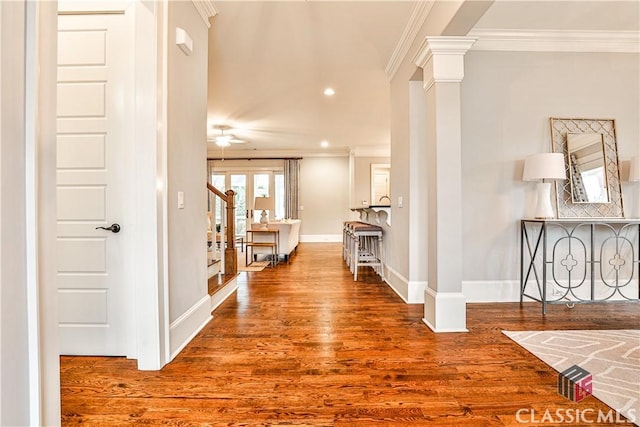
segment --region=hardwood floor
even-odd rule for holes
[[[584,305],[573,309],[552,305],[544,318],[538,304],[468,304],[468,333],[434,334],[421,322],[423,305],[407,305],[372,273],[363,272],[356,284],[342,261],[340,244],[301,244],[292,260],[261,272],[240,274],[238,292],[215,311],[214,318],[174,361],[158,372],[137,371],[135,361],[118,358],[96,357],[61,357],[62,424],[116,425],[133,424],[161,425],[306,425],[321,426],[412,425],[481,426],[525,425],[540,421],[545,411],[571,411],[588,409],[609,411],[608,407],[592,397],[575,404],[556,393],[556,372],[502,334],[502,330],[582,329],[640,329],[639,303]],[[522,408],[520,420],[532,422],[519,424],[515,413]]]

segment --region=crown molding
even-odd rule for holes
[[[478,41],[474,45],[471,50],[478,51],[519,51],[542,52],[585,52],[640,53],[640,32],[636,31],[576,31],[554,30],[510,30],[488,29],[472,29],[467,36],[477,37]]]
[[[418,50],[412,59],[414,64],[423,69],[423,86],[426,91],[430,90],[433,85],[438,82],[458,83],[462,81],[464,77],[464,55],[478,39],[471,37],[447,36],[441,36],[437,37],[426,37]]]
[[[425,38],[411,61],[420,68],[424,68],[434,55],[451,55],[464,56],[477,40],[475,37],[457,36],[438,36],[434,37],[427,37]]]
[[[390,79],[394,77],[400,66],[403,60],[406,56],[418,33],[430,12],[435,2],[433,1],[418,1],[415,6],[410,17],[385,69],[386,74]]]
[[[208,29],[211,27],[211,22],[210,24],[209,18],[213,17],[218,13],[216,9],[212,0],[191,0],[194,6],[205,23]]]
[[[230,149],[225,148],[224,152],[224,156],[222,156],[222,150],[214,145],[208,143],[207,148],[207,153],[208,157],[222,157],[226,159],[241,158],[251,158],[255,159],[266,158],[303,157],[348,157],[350,152],[346,149],[336,149],[310,150],[264,150],[242,149]]]

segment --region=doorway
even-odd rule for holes
[[[211,182],[217,188],[224,191],[230,187],[236,194],[235,228],[237,237],[244,237],[251,224],[260,222],[261,212],[253,209],[255,197],[270,196],[275,197],[275,210],[267,212],[270,221],[284,218],[284,175],[282,170],[274,169],[264,170],[238,170],[216,171],[211,174]],[[223,214],[219,208],[215,213],[215,225],[221,224]]]

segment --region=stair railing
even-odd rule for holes
[[[210,191],[223,202],[226,207],[226,217],[225,224],[223,224],[225,232],[221,244],[224,245],[224,268],[223,273],[226,275],[233,275],[237,274],[237,254],[235,246],[235,193],[232,189],[228,190],[224,193],[208,182],[207,183],[207,188]]]

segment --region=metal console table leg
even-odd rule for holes
[[[546,314],[547,304],[575,304],[620,301],[640,301],[640,219],[521,219],[520,240],[520,303],[524,302],[525,298],[540,302],[542,307],[542,313]],[[543,270],[538,272],[538,265]]]

